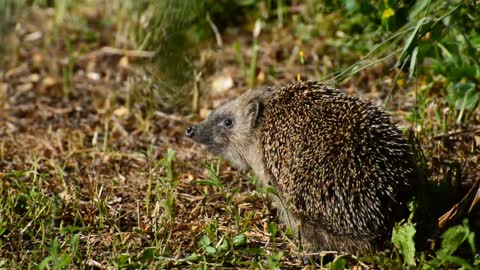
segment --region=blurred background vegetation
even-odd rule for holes
[[[99,27],[113,27],[116,47],[152,52],[153,56],[143,63],[141,67],[150,80],[144,87],[156,89],[154,95],[161,100],[155,104],[169,111],[177,110],[186,112],[199,109],[190,102],[193,95],[192,89],[199,76],[207,76],[219,70],[218,65],[225,61],[213,60],[207,49],[223,49],[224,54],[233,54],[238,68],[243,69],[241,77],[235,78],[240,86],[245,84],[251,87],[265,82],[257,77],[267,72],[267,82],[275,80],[276,70],[300,57],[296,55],[301,50],[308,62],[314,65],[294,73],[289,79],[294,79],[299,73],[308,78],[338,84],[379,63],[385,63],[385,75],[393,76],[394,82],[390,87],[390,95],[396,88],[403,87],[415,78],[415,83],[406,86],[419,87],[418,100],[422,101],[432,93],[446,99],[453,109],[460,111],[459,120],[466,113],[473,110],[478,102],[479,65],[480,27],[478,1],[394,0],[370,1],[342,0],[336,1],[239,0],[203,1],[150,0],[132,1],[0,0],[1,23],[0,30],[3,35],[14,27],[13,18],[29,7],[50,8],[55,9],[55,24],[79,27],[85,41],[93,41],[101,37],[86,22],[82,22],[82,13],[72,9],[83,5],[97,10]],[[275,42],[284,43],[284,38],[289,38],[297,45],[289,52],[290,62],[280,61],[283,56],[276,55],[277,66],[267,68],[257,63],[271,56],[264,53]],[[262,34],[255,37],[253,33],[256,22],[262,30]],[[326,68],[320,60],[333,53]],[[416,109],[415,113],[422,113],[425,109],[423,101]],[[276,30],[288,31],[289,37],[281,36]],[[217,53],[215,57],[230,58]],[[234,51],[227,51],[224,47],[232,47]],[[393,74],[387,69],[396,69]],[[295,63],[305,62],[304,58]]]
[[[401,87],[415,78],[420,79],[421,93],[417,93],[420,101],[433,92],[445,98],[454,110],[460,111],[459,120],[465,112],[474,110],[478,102],[479,64],[480,30],[479,7],[475,1],[435,1],[429,0],[407,1],[356,1],[352,0],[338,1],[296,1],[274,0],[253,1],[245,0],[221,1],[181,1],[165,0],[157,1],[119,2],[119,6],[113,9],[114,13],[121,14],[117,19],[118,29],[123,32],[131,47],[155,52],[150,76],[155,79],[158,89],[166,93],[177,92],[186,84],[188,89],[180,92],[180,97],[189,95],[196,74],[204,73],[208,74],[217,71],[208,68],[208,59],[199,59],[201,51],[206,46],[214,46],[215,33],[218,47],[222,35],[229,30],[248,39],[245,44],[234,41],[235,36],[227,33],[227,46],[234,45],[238,67],[245,69],[243,79],[250,88],[257,84],[257,77],[265,67],[258,66],[257,62],[269,45],[262,43],[263,36],[254,35],[255,23],[259,22],[265,33],[265,39],[271,39],[272,43],[283,38],[274,35],[278,28],[288,29],[293,41],[297,42],[300,50],[311,57],[320,58],[325,54],[335,51],[335,56],[330,68],[320,73],[320,65],[305,72],[304,76],[337,84],[379,62],[390,60],[385,66],[397,69],[390,91],[398,87],[397,80],[401,79]],[[426,102],[418,106],[416,112],[424,111]],[[319,43],[322,48],[305,51]],[[275,81],[275,66],[269,71]],[[301,4],[301,10],[293,10]],[[278,69],[284,63],[279,60]],[[295,48],[291,53],[295,59]],[[176,95],[172,100],[179,100]],[[242,51],[247,51],[245,56]]]
[[[0,268],[11,263],[16,268],[49,268],[114,266],[118,268],[193,266],[205,269],[229,264],[233,267],[275,268],[301,265],[299,256],[291,252],[287,234],[279,233],[265,201],[252,191],[252,180],[218,163],[202,168],[204,159],[181,137],[187,122],[203,118],[216,105],[253,87],[283,84],[297,80],[315,79],[337,86],[352,94],[362,96],[387,109],[402,129],[413,131],[419,148],[419,160],[429,180],[439,186],[434,217],[444,213],[480,181],[480,0],[199,0],[0,0],[0,206]],[[472,229],[480,226],[480,219],[471,218],[469,224],[463,223],[446,231],[441,242],[425,253],[412,251],[414,227],[410,222],[398,228],[393,250],[368,258],[337,258],[330,268],[342,270],[348,261],[352,265],[376,265],[388,269],[401,269],[408,265],[426,269],[461,267],[475,270],[480,264]],[[208,214],[216,219],[198,219],[191,208]],[[227,204],[225,211],[212,207]],[[457,225],[463,216],[458,211]],[[105,240],[105,235],[118,237]],[[480,201],[480,191],[474,201]]]

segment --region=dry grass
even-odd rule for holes
[[[101,49],[105,46],[116,46],[116,24],[97,23],[107,18],[100,10],[79,6],[73,11],[75,15],[60,26],[55,24],[56,14],[52,9],[30,9],[22,15],[17,26],[8,37],[4,66],[0,71],[0,236],[1,242],[0,267],[25,268],[36,267],[123,268],[188,267],[276,268],[279,260],[283,268],[304,268],[303,257],[297,253],[296,242],[282,228],[276,233],[276,217],[266,197],[266,191],[256,189],[253,175],[239,173],[223,161],[204,162],[213,159],[183,137],[184,128],[199,117],[166,114],[161,112],[162,97],[142,75],[143,56],[123,50],[113,52]],[[443,211],[456,203],[480,175],[480,116],[476,111],[467,125],[454,125],[455,114],[444,109],[447,105],[440,100],[428,108],[431,115],[421,124],[420,143],[426,155],[426,166],[433,181],[452,184],[454,191],[444,203]],[[317,78],[328,74],[341,58],[332,46],[324,45],[321,40],[308,42],[291,39],[290,28],[265,29],[260,44],[255,80],[257,84],[279,84],[294,80],[299,73],[305,78]],[[214,49],[205,48],[197,66],[204,73],[196,80],[201,90],[200,117],[204,117],[210,108],[246,88],[246,70],[252,55],[252,34],[240,31],[222,35],[223,47]],[[380,63],[343,82],[342,86],[350,93],[364,96],[379,104],[383,103],[393,82],[389,78],[397,71],[388,69],[388,63]],[[405,127],[409,126],[404,117],[412,108],[415,100],[410,86],[396,92],[389,107],[397,123]],[[217,81],[233,81],[233,88],[205,94]],[[386,252],[382,258],[392,259],[390,267],[401,267],[394,252]],[[442,111],[446,126],[438,131],[437,113]],[[297,55],[300,50],[305,51],[305,64],[301,65]],[[361,260],[351,259],[351,266],[364,265]],[[369,89],[363,93],[356,89]],[[321,60],[315,55],[325,55]]]

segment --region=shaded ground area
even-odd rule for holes
[[[227,266],[248,268],[265,267],[300,268],[307,267],[298,253],[294,238],[283,230],[270,206],[266,191],[255,188],[256,177],[232,169],[226,162],[216,160],[184,138],[183,133],[187,125],[205,116],[212,107],[248,89],[244,69],[238,67],[238,56],[249,60],[252,53],[252,34],[236,29],[222,33],[223,46],[213,49],[206,47],[198,64],[204,72],[196,81],[201,93],[199,113],[188,116],[163,113],[160,107],[162,96],[149,86],[148,78],[143,75],[144,55],[135,50],[115,50],[115,26],[97,24],[102,15],[91,9],[77,11],[85,18],[86,28],[76,28],[74,24],[58,28],[53,25],[54,15],[49,9],[33,9],[24,14],[8,37],[7,53],[0,74],[0,114],[1,244],[0,256],[2,265],[23,268],[41,263],[59,266],[73,264],[84,268],[195,267],[205,261],[205,267]],[[445,184],[440,213],[449,210],[480,178],[480,115],[477,110],[470,115],[468,124],[452,124],[447,105],[440,99],[430,105],[423,123],[413,128],[419,133],[419,144],[427,154],[425,162],[431,181]],[[321,77],[320,71],[327,75],[342,57],[325,39],[306,42],[291,37],[289,27],[266,29],[262,35],[255,79],[258,85],[277,85],[297,79],[297,73],[304,79]],[[340,83],[346,92],[367,98],[378,104],[383,104],[391,88],[396,70],[390,68],[392,63],[381,62]],[[414,105],[414,88],[408,86],[394,93],[388,106],[395,121],[406,129],[412,125],[404,120]],[[386,252],[377,256],[385,259],[386,267],[403,267],[395,252]],[[364,267],[369,261],[351,259],[350,264]],[[300,64],[297,57],[299,50],[305,51],[305,64]],[[438,131],[438,116],[448,124]],[[93,40],[88,39],[90,32],[99,34]]]

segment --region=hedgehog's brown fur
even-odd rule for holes
[[[388,117],[381,109],[361,99],[350,96],[317,82],[297,82],[281,88],[271,88],[252,90],[217,109],[203,122],[196,126],[196,134],[191,138],[205,145],[215,153],[223,155],[241,168],[251,167],[265,183],[271,182],[278,191],[281,205],[286,206],[285,221],[291,221],[290,225],[300,233],[305,247],[310,251],[331,250],[353,252],[364,252],[381,246],[394,225],[406,212],[406,203],[412,194],[415,166],[411,152],[400,131],[392,125]],[[221,127],[223,119],[228,117],[234,121],[234,126]]]

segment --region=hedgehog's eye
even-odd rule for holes
[[[230,118],[226,118],[225,120],[224,118],[223,125],[226,127],[231,127],[233,124],[233,120]]]

